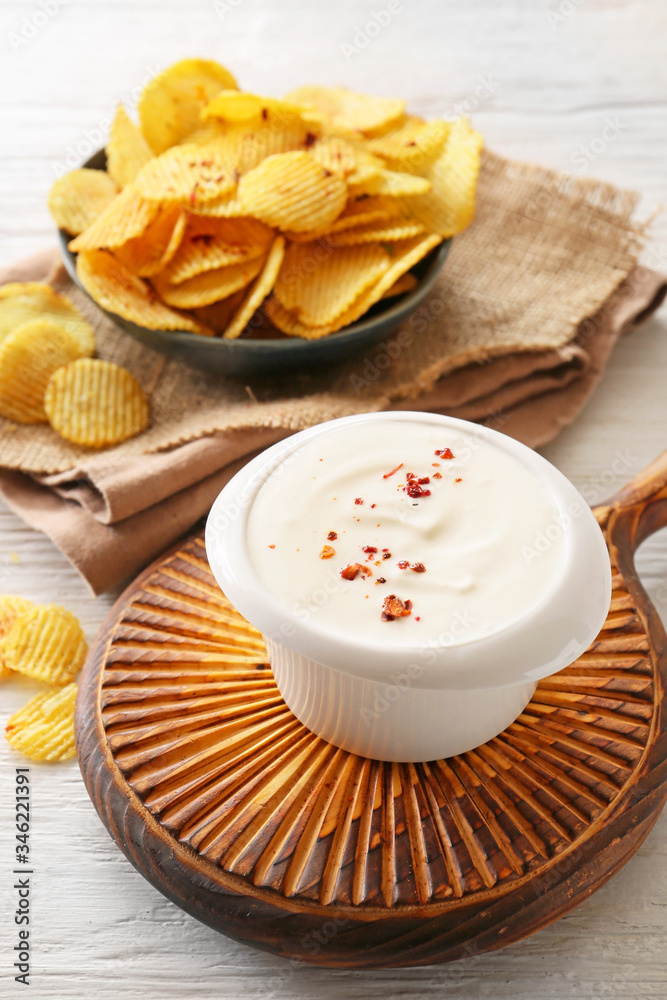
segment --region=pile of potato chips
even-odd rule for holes
[[[74,730],[74,710],[77,686],[74,680],[85,660],[87,645],[79,622],[68,610],[55,605],[37,605],[27,599],[12,595],[0,595],[0,679],[7,679],[15,672],[47,684],[48,688],[37,695],[9,719],[6,728],[6,738],[15,749],[33,760],[56,761],[71,758],[75,753]]]
[[[149,416],[148,403],[141,387],[128,371],[111,362],[94,359],[95,341],[93,330],[68,299],[46,284],[30,283],[10,283],[0,287],[0,415],[21,423],[49,423],[64,438],[74,443],[98,448],[121,442],[147,427]]]
[[[230,72],[213,61],[186,59],[168,68],[146,86],[139,101],[139,127],[118,107],[107,146],[107,171],[79,169],[57,180],[48,202],[58,226],[74,237],[68,247],[77,254],[78,278],[95,301],[107,311],[146,328],[239,338],[259,308],[281,333],[310,339],[325,336],[354,322],[382,298],[405,293],[416,283],[409,270],[444,239],[464,230],[473,218],[482,139],[466,119],[429,121],[407,114],[404,100],[372,97],[339,88],[304,86],[279,99],[241,92]]]

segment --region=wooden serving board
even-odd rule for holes
[[[221,594],[207,564],[202,534],[194,535],[149,566],[118,600],[96,639],[83,674],[76,719],[78,756],[86,787],[108,831],[132,863],[155,887],[192,915],[231,937],[284,956],[324,966],[367,968],[443,962],[503,946],[545,926],[594,892],[632,856],[648,833],[665,803],[666,737],[663,707],[667,665],[667,636],[634,570],[633,553],[644,538],[667,523],[667,453],[595,513],[607,539],[613,573],[613,596],[609,616],[598,638],[571,667],[541,682],[525,711],[505,732],[478,749],[450,759],[418,764],[391,764],[363,759],[332,747],[305,729],[285,706],[274,683],[261,640]]]

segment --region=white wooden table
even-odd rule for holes
[[[667,6],[646,0],[393,0],[391,19],[378,31],[368,24],[388,0],[284,1],[256,0],[4,0],[0,6],[0,136],[0,265],[55,242],[44,199],[61,165],[72,166],[99,144],[119,97],[132,104],[142,83],[160,68],[187,55],[209,56],[227,64],[246,88],[277,95],[302,82],[345,83],[359,89],[409,97],[412,109],[429,115],[468,110],[491,146],[502,153],[596,176],[643,191],[647,215],[664,200],[667,174],[667,82],[664,51]],[[667,997],[667,814],[659,822],[638,854],[617,877],[579,908],[539,934],[502,951],[443,967],[362,973],[298,968],[230,941],[197,923],[163,898],[131,868],[99,822],[73,763],[32,768],[33,850],[32,996],[68,999],[125,996],[147,998],[309,998],[488,997],[524,1000]],[[599,390],[577,422],[544,451],[592,501],[603,499],[667,446],[667,340],[664,313],[619,345]],[[4,509],[0,510],[0,590],[64,604],[79,616],[92,639],[114,595],[95,599],[52,544]],[[15,935],[12,886],[14,756],[0,739],[0,998],[20,995],[11,967]],[[639,558],[644,579],[667,619],[667,538],[664,533],[646,543]],[[18,680],[0,688],[0,723],[27,699],[31,686]],[[646,261],[667,270],[667,220],[657,219]],[[611,470],[618,452],[627,456],[627,475]]]

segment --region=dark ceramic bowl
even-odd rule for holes
[[[296,337],[269,339],[226,339],[200,336],[187,332],[151,330],[138,325],[106,310],[101,310],[119,326],[134,337],[157,351],[180,359],[191,366],[232,376],[262,375],[280,371],[294,371],[333,365],[357,354],[394,333],[430,293],[447,256],[451,240],[445,240],[412,269],[419,282],[413,290],[399,297],[378,302],[357,322],[319,340],[307,340]],[[59,236],[64,265],[75,284],[85,292],[76,274],[76,256],[66,248],[72,236],[60,229]],[[106,165],[105,150],[100,150],[83,165],[88,168],[104,169]]]

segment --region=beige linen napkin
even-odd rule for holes
[[[129,367],[151,398],[152,425],[146,433],[100,454],[63,442],[48,426],[19,426],[0,419],[0,496],[30,524],[48,534],[98,593],[122,582],[204,515],[228,478],[257,451],[299,429],[333,417],[390,408],[432,410],[484,422],[533,446],[542,445],[573,419],[590,395],[621,332],[652,313],[666,293],[665,279],[637,264],[642,230],[632,219],[637,197],[604,184],[506,160],[486,152],[480,182],[477,215],[472,227],[455,240],[433,295],[411,317],[397,337],[334,369],[252,381],[252,385],[192,370],[139,344],[112,324],[72,285],[53,254],[39,256],[0,275],[0,281],[49,279],[73,299],[95,326],[99,355]]]

